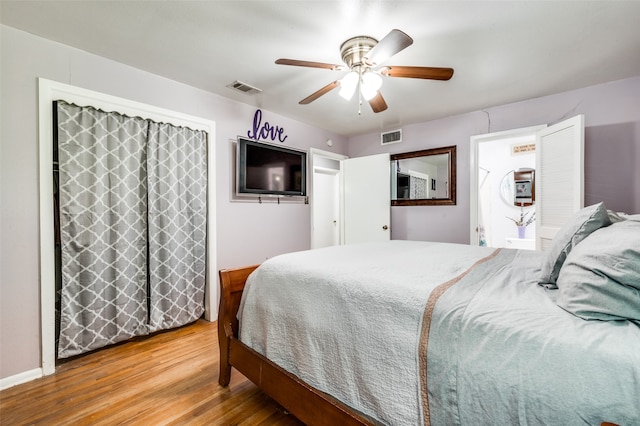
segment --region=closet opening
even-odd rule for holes
[[[217,316],[217,275],[215,243],[215,122],[43,79],[39,79],[40,233],[41,329],[42,375],[54,374],[57,359],[67,359],[124,341],[192,323],[203,317],[212,322]],[[103,132],[92,141],[82,140],[90,123],[99,123],[97,132]],[[140,142],[115,143],[118,135],[128,137],[136,134]],[[59,133],[57,123],[64,123],[80,129],[74,136],[68,127]],[[85,286],[91,280],[106,283],[125,283],[112,286]],[[195,291],[180,289],[183,281],[197,283]],[[116,122],[116,129],[106,131],[106,121]],[[61,114],[60,103],[65,103],[70,109]],[[70,283],[80,287],[65,291],[65,285]],[[80,111],[94,117],[78,119]],[[105,118],[96,118],[102,114],[116,114]]]

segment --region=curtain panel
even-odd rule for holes
[[[58,100],[57,105],[58,129],[59,195],[61,261],[60,324],[58,358],[66,358],[150,332],[186,324],[200,317],[204,310],[204,291],[206,260],[206,196],[207,190],[206,133],[87,107],[81,107]]]
[[[170,125],[150,122],[149,129],[147,165],[149,186],[148,190],[150,318],[150,331],[172,328],[197,320],[204,312],[204,297],[206,262],[207,170],[206,133]]]
[[[428,198],[428,183],[426,179],[414,176],[410,176],[410,199],[424,199]]]

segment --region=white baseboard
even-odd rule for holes
[[[31,370],[27,371],[8,377],[0,379],[0,390],[2,390],[24,383],[43,377],[43,373],[42,368],[38,368]]]

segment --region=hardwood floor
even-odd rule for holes
[[[217,384],[219,359],[217,337],[217,324],[200,320],[194,324],[141,339],[137,339],[76,358],[58,366],[54,375],[10,388],[0,392],[0,425],[228,425],[303,425],[294,416],[286,414],[282,408],[264,394],[250,381],[234,370],[229,387],[223,388]]]

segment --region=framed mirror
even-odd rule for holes
[[[456,145],[448,147],[436,148],[391,155],[391,206],[426,205],[456,205]]]

